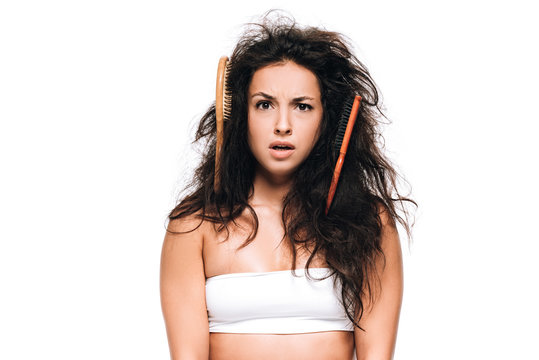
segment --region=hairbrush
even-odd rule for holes
[[[361,96],[355,96],[353,102],[351,99],[346,101],[344,107],[338,126],[335,142],[335,151],[339,151],[339,156],[335,167],[333,176],[328,194],[325,214],[327,215],[331,206],[337,187],[341,171],[346,154],[349,142],[353,129],[358,113],[361,100]]]
[[[214,183],[214,191],[217,192],[220,190],[220,185],[221,171],[220,164],[221,152],[223,144],[223,137],[224,121],[230,120],[231,112],[231,91],[227,82],[227,79],[230,67],[228,56],[222,56],[219,61],[218,65],[216,85],[216,100],[215,104],[216,118],[216,147],[215,160]]]

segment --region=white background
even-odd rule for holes
[[[539,351],[533,343],[539,336],[537,203],[538,199],[537,141],[539,65],[537,12],[528,1],[332,1],[316,4],[312,1],[228,2],[211,5],[207,2],[151,1],[18,1],[0,2],[0,359],[167,359],[168,351],[158,294],[159,260],[166,216],[174,204],[186,172],[195,165],[196,155],[190,149],[194,124],[213,100],[216,64],[220,55],[229,55],[243,23],[251,21],[270,8],[286,8],[301,23],[321,25],[349,36],[381,89],[392,125],[386,128],[387,151],[411,184],[414,197],[419,203],[412,246],[404,244],[406,288],[395,359],[539,359]]]

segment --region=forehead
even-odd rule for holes
[[[253,74],[249,88],[249,95],[251,96],[258,92],[262,92],[277,96],[293,97],[304,96],[309,96],[320,99],[320,89],[317,77],[313,72],[306,68],[291,61],[269,65],[259,69]]]

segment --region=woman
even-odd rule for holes
[[[378,141],[377,124],[381,116],[376,87],[365,67],[353,56],[341,35],[316,28],[301,28],[286,17],[271,21],[267,18],[260,24],[250,25],[231,55],[228,84],[232,94],[232,114],[225,124],[223,149],[220,158],[220,189],[214,191],[215,151],[216,144],[215,107],[210,108],[200,121],[196,139],[207,141],[206,152],[195,174],[191,192],[172,210],[163,248],[161,270],[161,297],[172,359],[352,359],[355,352],[358,359],[391,359],[394,350],[402,295],[402,268],[401,251],[395,220],[409,230],[407,219],[396,212],[407,199],[399,195],[396,188],[397,174],[382,154]],[[333,149],[338,125],[346,101],[360,94],[362,100],[335,196],[326,215],[325,207],[338,153]]]

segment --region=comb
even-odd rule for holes
[[[361,100],[361,96],[355,96],[354,100],[348,100],[345,104],[339,123],[335,141],[335,151],[339,150],[339,156],[335,168],[328,195],[325,213],[327,215],[331,206],[337,187],[341,171],[344,161],[352,132],[358,113]]]
[[[215,105],[216,115],[216,146],[215,161],[214,184],[214,191],[219,193],[221,182],[221,170],[220,166],[221,154],[223,143],[224,122],[230,120],[231,112],[231,106],[232,100],[231,91],[227,83],[227,79],[230,67],[228,56],[222,56],[219,61],[218,65],[216,85],[216,101]]]

